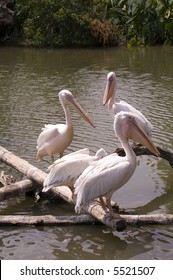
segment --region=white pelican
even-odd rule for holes
[[[59,92],[59,99],[65,113],[66,120],[66,124],[58,124],[54,125],[50,124],[46,125],[45,126],[42,130],[42,131],[38,137],[37,142],[37,153],[36,158],[38,161],[43,159],[44,156],[50,156],[52,162],[54,162],[54,154],[59,154],[61,158],[63,155],[64,150],[69,146],[72,141],[73,137],[73,128],[70,111],[69,109],[69,105],[72,105],[76,110],[88,123],[94,127],[96,127],[95,126],[87,114],[84,110],[75,99],[70,91],[66,90],[63,90]]]
[[[116,76],[114,72],[109,72],[107,76],[107,81],[105,90],[103,98],[103,105],[107,104],[108,102],[108,110],[110,114],[110,115],[114,120],[114,117],[117,113],[122,111],[127,112],[131,112],[135,114],[139,117],[137,120],[138,124],[142,127],[149,137],[151,137],[151,131],[153,130],[153,126],[152,125],[140,111],[136,109],[125,101],[115,102],[116,88]]]
[[[46,177],[43,185],[44,187],[42,191],[45,192],[47,191],[54,186],[68,186],[71,190],[73,195],[73,187],[76,180],[89,165],[93,162],[98,160],[106,156],[107,154],[105,150],[103,149],[98,150],[94,156],[89,155],[89,149],[85,148],[69,154],[55,161],[48,169],[50,171]]]
[[[88,205],[91,202],[95,199],[105,197],[110,216],[113,217],[114,213],[110,204],[110,200],[114,192],[125,184],[130,178],[134,172],[136,167],[136,156],[127,139],[131,139],[140,143],[146,146],[154,155],[159,156],[159,152],[145,132],[138,124],[136,120],[136,117],[133,113],[121,112],[116,114],[114,122],[114,129],[115,133],[118,137],[125,151],[126,155],[125,157],[121,157],[116,154],[111,154],[87,167],[82,174],[76,181],[74,185],[75,190],[75,194],[77,195],[75,210],[79,214],[83,207],[85,209]],[[103,199],[102,204],[104,210],[107,208],[103,204]]]

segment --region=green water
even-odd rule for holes
[[[109,71],[115,71],[117,76],[117,100],[124,100],[141,110],[154,126],[153,140],[156,145],[166,150],[172,151],[173,141],[173,48],[158,48],[120,49],[67,49],[55,50],[11,48],[0,48],[0,145],[45,171],[47,167],[47,163],[36,163],[35,158],[37,137],[45,123],[51,123],[64,122],[64,113],[59,103],[58,92],[65,88],[70,90],[87,111],[97,126],[94,130],[73,111],[72,116],[75,133],[73,141],[65,153],[71,152],[81,148],[88,147],[92,154],[102,147],[111,152],[120,145],[113,131],[112,121],[107,112],[107,108],[102,106],[102,99],[106,81],[106,76]],[[173,259],[173,225],[155,226],[128,227],[125,232],[119,233],[104,226],[93,225],[88,226],[63,227],[0,227],[0,259]],[[167,161],[150,156],[143,156],[138,158],[138,165],[134,175],[128,183],[114,194],[113,198],[128,213],[140,214],[155,213],[173,213],[173,172]],[[36,205],[33,197],[22,196],[0,202],[0,215],[11,214],[35,215],[50,214],[55,215],[74,214],[74,207],[65,203],[51,202],[45,199]],[[1,163],[0,168],[8,172],[12,172],[10,168]],[[14,175],[20,180],[23,176],[13,171]]]

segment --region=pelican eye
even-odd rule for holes
[[[72,98],[72,97],[68,92],[66,95],[66,99],[70,101]]]
[[[113,81],[113,77],[111,75],[109,78],[110,83],[111,82]]]

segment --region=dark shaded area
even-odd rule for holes
[[[157,147],[158,151],[159,151],[160,155],[159,157],[168,161],[171,167],[173,168],[173,153],[168,151],[166,151],[162,149],[159,147]],[[135,151],[136,156],[147,155],[152,155],[154,156],[146,147],[142,146],[139,144],[135,145],[132,146],[134,153]],[[114,152],[118,154],[120,156],[125,156],[125,153],[123,148],[117,148]]]
[[[14,7],[15,1],[13,0],[4,0],[0,1],[0,42],[4,42],[10,39],[13,31],[12,31],[14,27],[14,21],[15,13],[13,9]]]

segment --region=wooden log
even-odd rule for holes
[[[35,225],[54,226],[78,225],[85,224],[101,224],[99,221],[90,215],[84,214],[80,215],[76,216],[77,215],[69,216],[59,216],[45,215],[41,216],[15,215],[0,215],[0,226],[14,225],[15,226]],[[158,225],[173,224],[173,215],[169,214],[152,214],[150,215],[122,215],[122,217],[126,222],[129,225],[146,225],[148,224],[153,225],[157,224]]]
[[[27,161],[20,158],[7,150],[1,146],[0,147],[0,160],[6,164],[14,168],[19,171],[23,174],[27,176],[27,178],[32,180],[39,184],[42,187],[43,182],[47,174],[36,167],[28,163]]]
[[[0,201],[2,201],[9,198],[17,196],[21,194],[28,193],[26,192],[34,191],[36,187],[36,185],[31,180],[27,179],[9,185],[4,187],[0,188]]]
[[[107,214],[105,214],[105,212],[102,207],[98,201],[95,201],[91,203],[86,210],[90,214],[102,223],[112,228],[117,230],[118,231],[122,231],[126,229],[126,222],[124,218],[117,213],[115,213],[115,217],[111,219],[107,212]]]
[[[69,202],[71,204],[75,204],[75,202],[72,197],[72,193],[70,189],[66,186],[57,186],[59,187],[54,187],[52,188],[47,192],[46,193],[48,196],[50,192],[51,197],[52,196],[59,197],[66,201],[67,202]]]
[[[105,212],[102,207],[99,201],[97,200],[96,200],[93,202],[87,207],[86,212],[91,215],[96,219],[102,223],[117,230],[118,231],[122,231],[126,228],[125,221],[117,212],[115,219],[110,219],[109,215],[105,214]],[[68,202],[75,204],[75,202],[72,198],[72,195],[70,189],[67,187],[63,186],[61,187],[55,187],[50,189],[53,193],[53,194],[57,193],[57,195],[60,195],[62,192],[63,190],[64,194],[65,196],[65,193],[69,200]],[[116,203],[111,202],[112,206],[117,209],[118,207]],[[67,202],[67,199],[66,200]]]
[[[7,150],[1,146],[0,147],[0,160],[6,164],[14,168],[23,174],[29,179],[32,181],[36,182],[38,184],[34,184],[34,186],[33,190],[37,190],[39,189],[41,191],[43,187],[43,182],[47,174],[38,168],[32,165],[25,160],[22,159]],[[59,196],[64,200],[70,203],[74,203],[71,196],[71,192],[68,187],[63,186],[63,187],[58,188],[57,193],[56,191],[57,196]]]
[[[126,221],[127,224],[132,225],[139,225],[154,224],[158,224],[162,225],[167,224],[173,224],[173,214],[147,214],[145,215],[122,215],[122,216]]]
[[[93,218],[93,217],[88,215],[72,216],[55,216],[49,215],[39,216],[11,215],[0,215],[0,225],[48,225],[46,226],[55,225],[60,225],[58,226],[67,225],[71,225],[90,224],[98,221]]]
[[[31,180],[32,180],[40,185],[40,190],[42,189],[42,185],[44,180],[46,176],[46,173],[37,168],[26,161],[18,157],[12,153],[0,146],[0,160],[6,164],[7,164],[19,171],[25,175]],[[117,230],[124,230],[125,228],[125,224],[124,222],[118,214],[117,219],[111,219],[105,218],[105,213],[102,208],[98,203],[94,207],[92,203],[92,207],[88,207],[88,212],[92,215],[97,218],[97,214],[98,216],[98,220],[107,225],[113,228],[117,228]],[[64,200],[70,203],[76,204],[74,203],[76,202],[72,199],[72,195],[70,190],[68,187],[62,186],[64,187],[60,187],[56,188],[56,194],[62,198]],[[99,213],[100,210],[100,215]]]
[[[32,180],[40,185],[40,189],[42,189],[42,185],[46,175],[46,173],[37,168],[26,161],[16,156],[12,153],[0,146],[0,160],[21,172],[27,176],[30,180]],[[117,213],[117,218],[113,219],[110,219],[108,215],[105,215],[105,213],[102,208],[100,204],[96,202],[97,203],[93,202],[86,210],[87,212],[93,216],[98,220],[104,224],[117,230],[120,231],[124,230],[126,227],[126,220],[122,214],[121,216]],[[62,186],[64,187],[56,187],[56,194],[66,201],[70,203],[75,203],[72,198],[71,192],[68,187]],[[139,220],[139,216],[137,214],[136,219],[138,218]],[[128,218],[129,220],[129,215]]]

